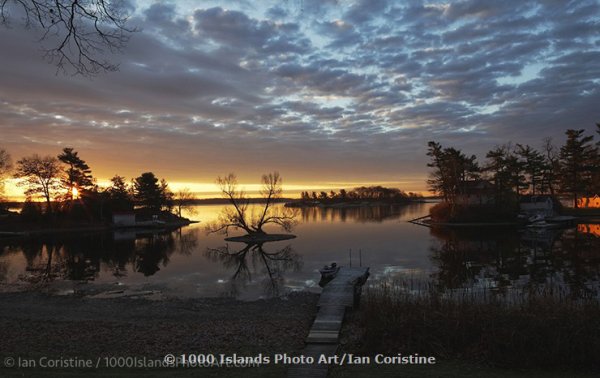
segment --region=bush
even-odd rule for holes
[[[20,217],[22,221],[29,222],[39,222],[43,220],[43,213],[41,204],[37,202],[33,202],[27,199],[24,203],[20,213]]]

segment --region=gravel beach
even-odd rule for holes
[[[318,295],[307,293],[293,293],[286,297],[247,302],[222,298],[208,298],[190,299],[170,298],[155,300],[133,298],[101,299],[71,296],[58,296],[32,292],[0,293],[0,356],[35,358],[47,356],[52,358],[130,356],[153,358],[161,358],[168,354],[235,354],[249,356],[260,354],[297,353],[303,348],[305,338],[315,314]]]

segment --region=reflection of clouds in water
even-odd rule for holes
[[[302,270],[288,269],[283,273],[285,290],[321,290],[315,283],[320,277],[318,269],[334,261],[341,265],[349,265],[349,249],[352,249],[353,265],[358,265],[358,251],[362,249],[362,265],[370,267],[371,275],[366,285],[375,285],[379,279],[402,280],[421,275],[442,274],[451,284],[463,271],[466,279],[461,285],[486,284],[492,278],[499,288],[515,283],[521,286],[523,277],[536,283],[551,279],[562,282],[563,278],[572,281],[598,273],[597,254],[600,238],[572,230],[558,237],[542,232],[528,232],[520,234],[515,230],[493,231],[477,230],[469,232],[465,230],[454,236],[443,234],[439,235],[427,228],[411,224],[405,221],[424,215],[432,204],[413,204],[399,209],[401,217],[377,222],[342,221],[338,215],[332,223],[329,216],[315,221],[301,222],[294,231],[297,236],[291,244],[295,253],[302,256]],[[134,242],[136,238],[135,232],[122,233],[114,236],[110,233],[65,234],[18,240],[0,239],[0,260],[9,266],[3,282],[17,282],[20,276],[40,276],[40,272],[28,271],[27,267],[47,268],[48,247],[60,247],[52,255],[51,265],[59,270],[55,280],[83,279],[102,284],[146,285],[151,283],[168,289],[170,295],[185,296],[217,296],[230,289],[232,275],[237,266],[226,267],[221,261],[206,258],[206,249],[225,245],[222,235],[206,235],[204,231],[205,217],[197,216],[201,223],[188,226],[167,236],[156,236],[153,241],[141,240],[138,251]],[[253,282],[236,282],[240,299],[254,299],[265,296],[265,281],[269,277],[260,258],[254,262],[249,251],[247,264],[252,276]],[[135,270],[136,252],[141,252],[147,263],[155,262],[160,270],[149,277]],[[431,248],[438,250],[449,243],[456,251],[456,260],[450,259],[452,253],[438,254],[444,259],[441,266]],[[197,206],[200,214],[218,214],[223,205]],[[285,247],[289,242],[275,242],[264,245],[264,252],[275,252]],[[546,269],[567,271],[568,264],[572,264],[573,272],[554,274]],[[244,244],[229,244],[231,253],[243,248]],[[151,238],[151,233],[136,235],[139,240]],[[500,271],[507,274],[506,279],[497,279]],[[171,238],[172,242],[160,238]]]

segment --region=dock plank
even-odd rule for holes
[[[355,268],[341,267],[334,279],[325,285],[318,302],[318,311],[316,317],[305,341],[306,345],[302,354],[306,356],[314,356],[316,362],[321,355],[332,356],[336,353],[339,341],[339,335],[341,330],[346,309],[353,308],[356,304],[357,297],[360,293],[360,288],[368,277],[370,268]],[[288,368],[288,378],[317,378],[326,377],[328,373],[328,366],[316,364],[295,366]]]

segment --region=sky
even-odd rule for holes
[[[478,156],[483,162],[486,151],[509,141],[540,146],[544,137],[551,137],[560,146],[567,128],[586,129],[591,133],[600,119],[600,0],[492,1],[290,0],[264,1],[179,1],[175,2],[129,1],[125,5],[131,16],[127,24],[138,28],[121,53],[105,57],[119,66],[119,70],[89,78],[60,73],[43,58],[39,29],[25,29],[17,19],[8,27],[0,27],[0,148],[6,149],[15,160],[32,153],[56,155],[65,147],[73,147],[86,160],[101,183],[116,174],[132,178],[150,170],[176,187],[187,186],[198,192],[212,192],[216,176],[235,172],[243,184],[258,184],[261,174],[278,170],[289,192],[310,188],[348,188],[363,184],[382,184],[410,191],[426,191],[426,142],[433,140]]]

